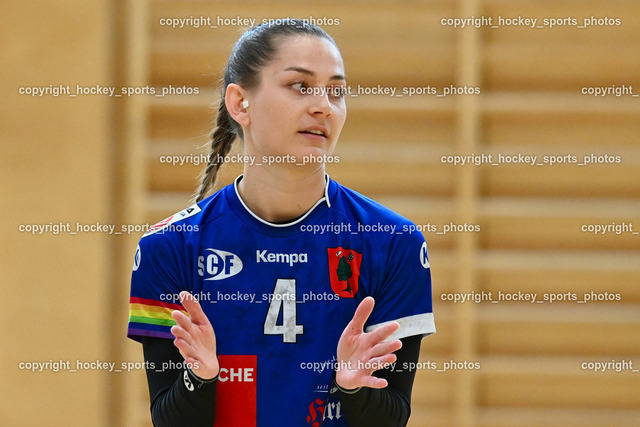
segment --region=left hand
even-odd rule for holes
[[[391,322],[368,333],[363,332],[364,325],[374,309],[375,302],[372,297],[366,297],[358,306],[352,319],[343,331],[337,346],[337,362],[336,383],[344,389],[355,389],[359,387],[383,388],[388,385],[386,380],[372,376],[373,372],[383,368],[396,361],[396,356],[392,353],[403,347],[400,340],[382,342],[399,328],[399,323]]]

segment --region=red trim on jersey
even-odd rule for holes
[[[130,303],[136,303],[154,306],[170,308],[171,309],[185,311],[184,307],[180,304],[177,304],[168,302],[142,298],[136,297],[130,297]]]

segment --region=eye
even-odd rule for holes
[[[300,94],[305,94],[308,87],[307,83],[303,81],[298,81],[291,84],[290,85],[291,88],[297,92],[302,93]]]
[[[347,91],[346,87],[342,85],[338,86],[332,86],[328,88],[329,94],[334,98],[338,99],[342,99],[346,95]]]

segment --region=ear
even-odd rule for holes
[[[236,83],[232,83],[227,86],[225,97],[225,105],[230,115],[240,126],[245,127],[250,124],[248,109],[243,107],[243,101],[247,100],[246,97],[249,93]]]

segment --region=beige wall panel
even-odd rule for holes
[[[105,96],[89,95],[72,98],[67,95],[34,97],[19,94],[20,87],[69,86],[74,93],[77,86],[109,85],[109,10],[106,2],[35,2],[4,2],[2,8],[3,24],[0,30],[2,71],[0,109],[1,146],[0,173],[3,188],[2,207],[3,212],[0,281],[6,301],[1,317],[4,328],[1,356],[3,397],[0,406],[4,425],[102,425],[105,417],[106,384],[109,373],[102,369],[80,369],[72,374],[79,362],[107,361],[105,331],[110,320],[104,309],[108,293],[108,269],[110,236],[104,232],[81,232],[72,236],[78,225],[109,224],[109,118],[110,100]],[[21,225],[56,225],[65,227],[58,235],[53,228],[40,234],[19,231]],[[59,362],[45,368],[40,373],[20,368],[22,362]]]

